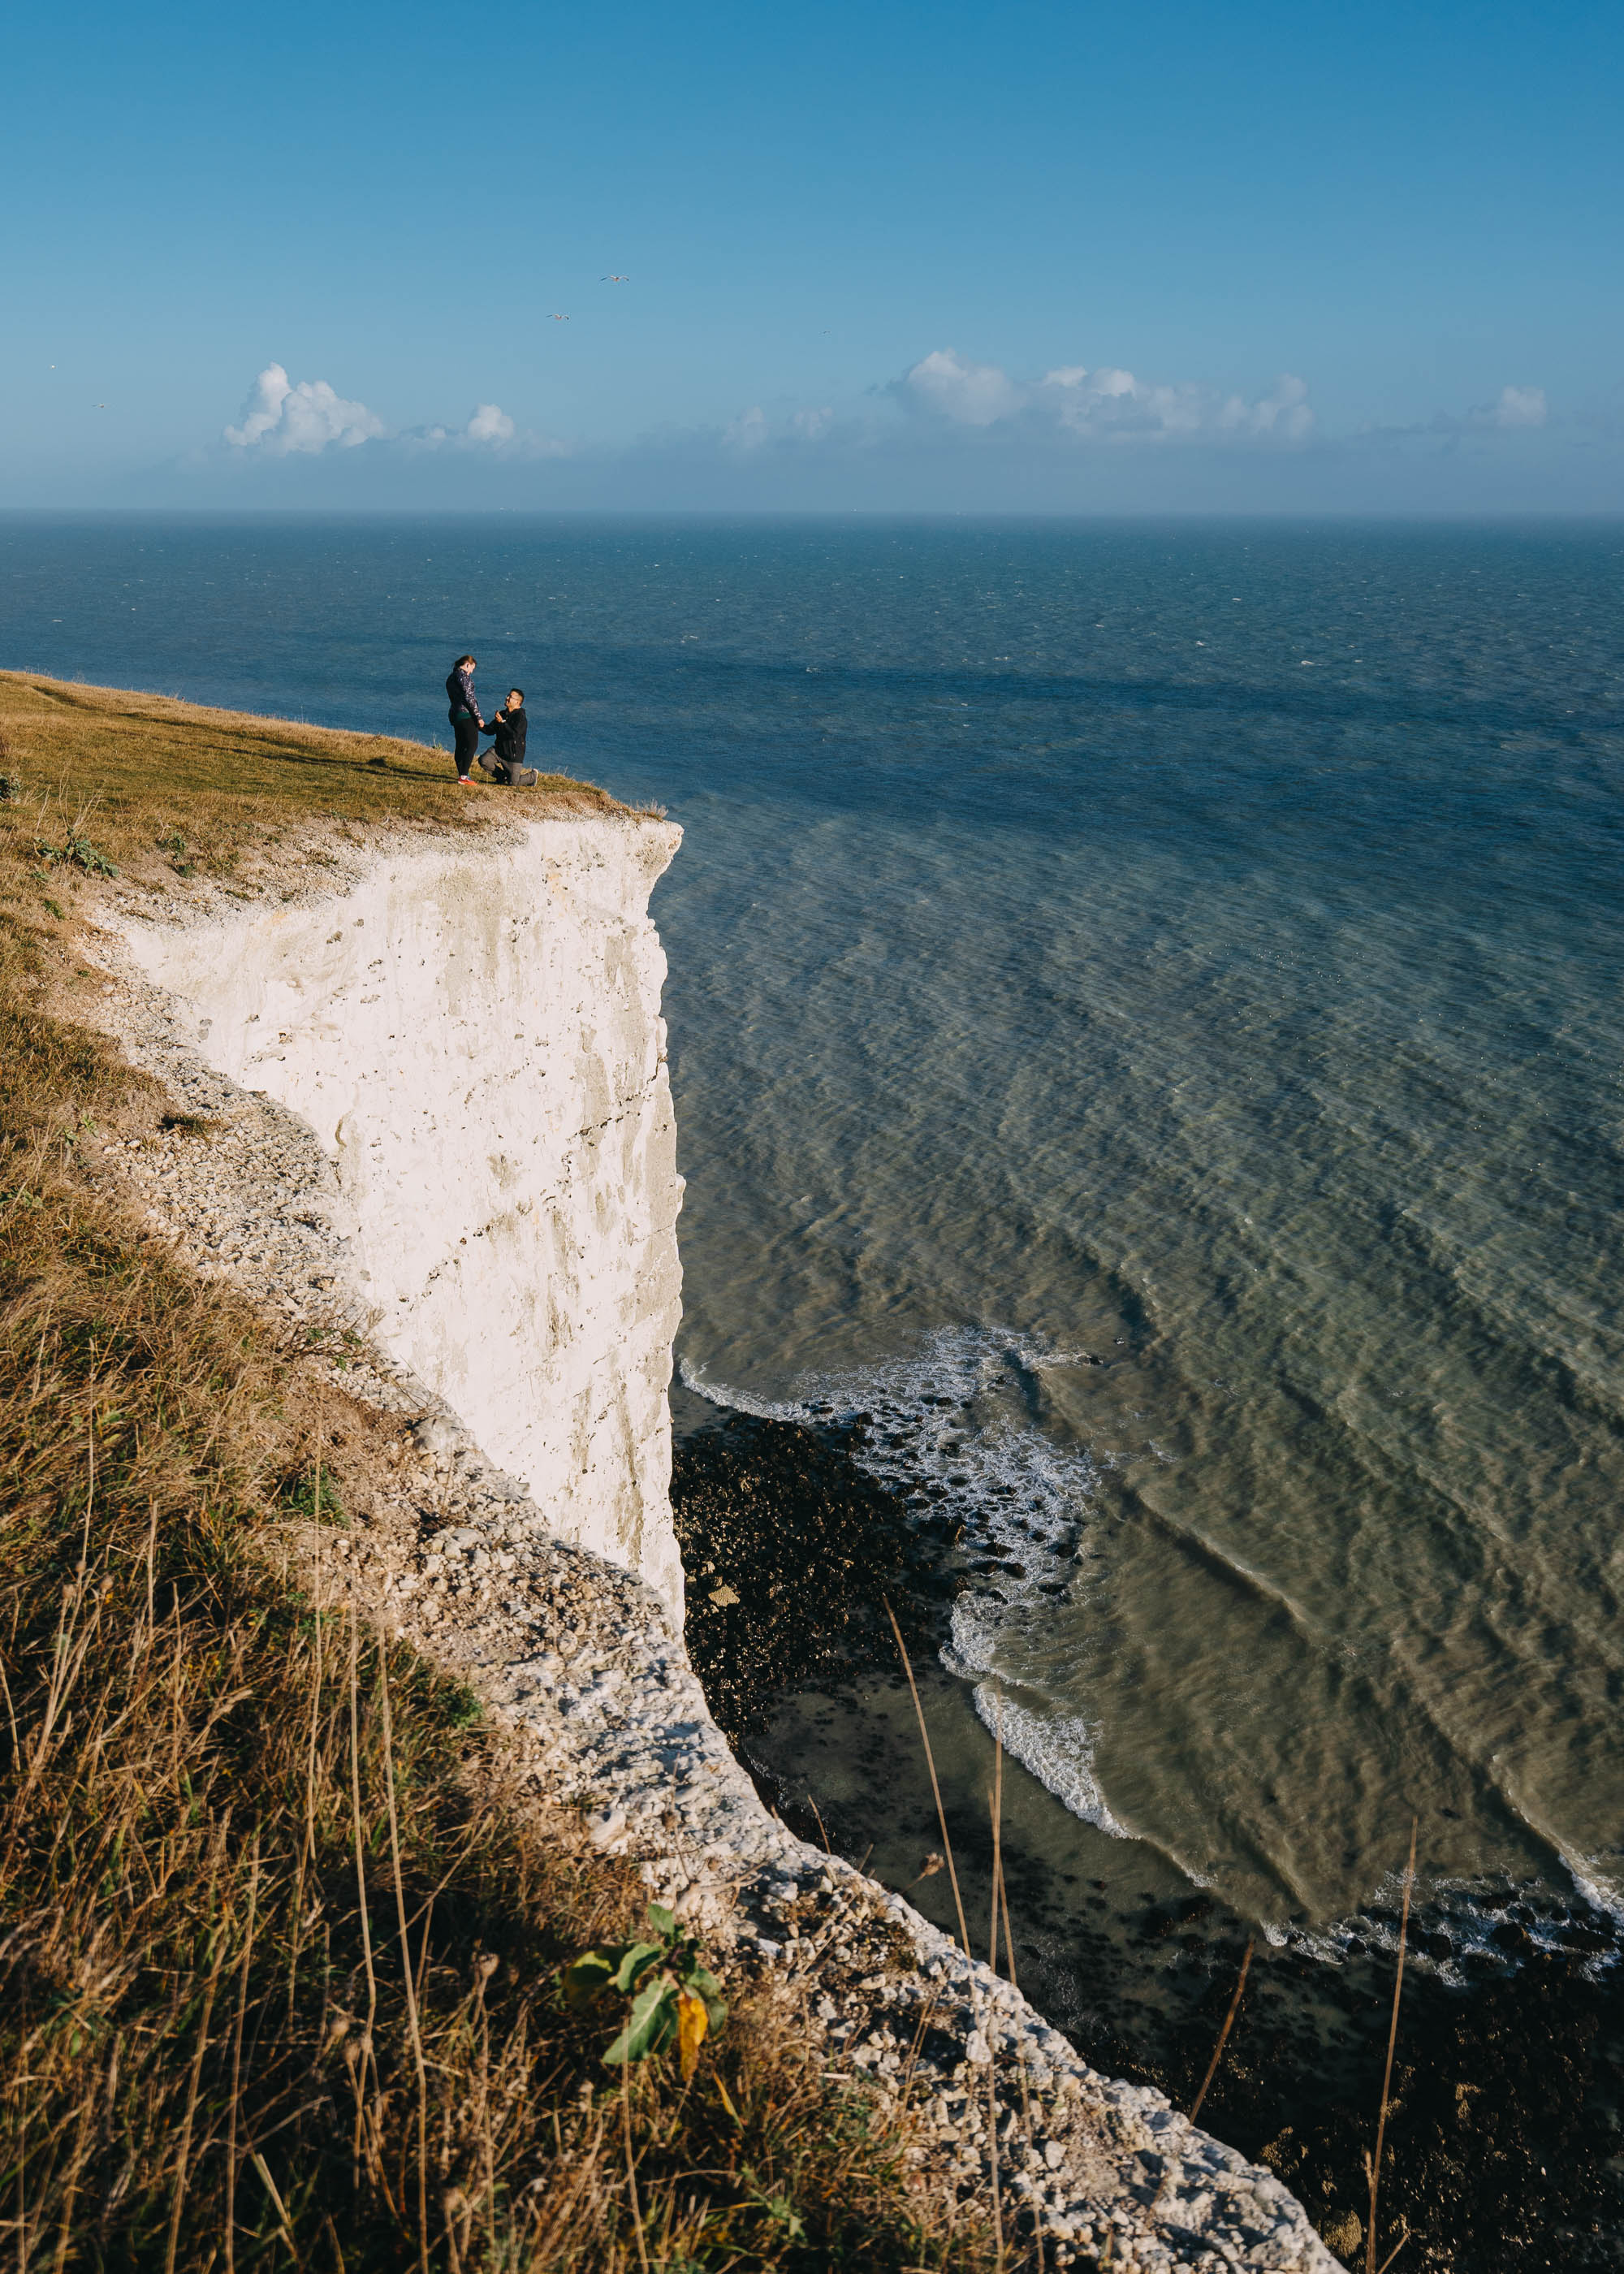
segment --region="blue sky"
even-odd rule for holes
[[[128,9],[70,1],[14,20],[10,36],[0,384],[0,504],[439,505],[1462,511],[1624,509],[1623,140],[1617,122],[1624,15],[1617,7],[1070,4],[487,7],[461,19],[414,4]]]

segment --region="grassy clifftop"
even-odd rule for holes
[[[543,1818],[517,1793],[500,1736],[429,1662],[364,1623],[315,1610],[297,1585],[297,1540],[312,1518],[341,1521],[320,1482],[332,1441],[380,1427],[223,1286],[194,1278],[113,1199],[95,1164],[102,1136],[154,1130],[168,1102],[76,1015],[73,936],[104,876],[257,889],[317,831],[380,823],[478,829],[505,802],[456,789],[429,750],[9,674],[0,689],[0,2242],[20,2268],[440,2270],[978,2266],[979,2231],[908,2188],[902,2131],[823,2076],[789,2016],[745,2000],[686,2089],[669,2063],[652,2063],[624,2089],[598,2059],[605,2029],[567,2010],[557,1969],[585,1944],[628,1929],[641,1906],[630,1872],[599,1857],[572,1818]],[[568,810],[613,809],[603,794],[560,780],[547,793]]]
[[[397,824],[443,829],[483,827],[515,808],[502,791],[459,789],[448,755],[424,744],[210,709],[152,695],[53,681],[32,674],[0,672],[0,773],[20,787],[42,820],[82,835],[106,858],[140,875],[172,872],[179,863],[219,877],[289,829]],[[608,794],[561,775],[546,775],[526,797],[523,811],[624,812]]]

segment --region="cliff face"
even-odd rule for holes
[[[449,1409],[396,1439],[397,1465],[347,1530],[325,1530],[327,1600],[356,1602],[466,1678],[490,1710],[525,1728],[535,1789],[585,1813],[591,1837],[703,1931],[729,1978],[773,1982],[827,2058],[923,2112],[924,2177],[960,2195],[989,2183],[996,2133],[1005,2202],[1041,2227],[1058,2269],[1099,2259],[1147,2274],[1232,2266],[1267,2274],[1336,2274],[1334,2263],[1278,2179],[1199,2132],[1155,2092],[1099,2077],[1017,1992],[843,1861],[805,1846],[765,1809],[711,1720],[681,1642],[681,1573],[669,1511],[671,1344],[680,1316],[674,1132],[658,1006],[665,965],[646,905],[680,837],[666,825],[601,818],[531,822],[499,839],[372,846],[320,899],[153,915],[126,901],[118,929],[153,997],[108,958],[109,1027],[184,1107],[157,1147],[131,1141],[127,1190],[198,1270],[230,1276],[282,1323],[337,1321],[356,1306],[404,1382],[362,1342],[341,1381],[356,1403],[401,1418],[439,1396]]]
[[[554,1532],[641,1574],[681,1623],[682,1573],[670,1517],[668,1379],[681,1288],[675,1230],[681,1190],[658,1000],[666,967],[647,904],[681,836],[665,823],[596,818],[538,820],[508,840],[382,853],[342,897],[273,907],[257,905],[197,929],[128,925],[125,940],[145,975],[185,1005],[198,1054],[246,1088],[266,1092],[311,1124],[335,1164],[357,1291],[384,1347],[447,1401],[489,1455],[525,1484]]]

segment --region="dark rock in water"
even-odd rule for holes
[[[1598,1984],[1569,1962],[1537,1953],[1519,1968],[1499,1967],[1466,1992],[1413,1968],[1405,1975],[1383,2175],[1383,2233],[1402,2216],[1415,2233],[1406,2257],[1459,2274],[1521,2274],[1528,2267],[1617,2268],[1624,2236],[1610,2100],[1617,2096],[1620,2000],[1617,1984]],[[1390,1953],[1329,1969],[1308,1958],[1270,1953],[1248,1996],[1202,2119],[1220,2135],[1271,2165],[1304,2201],[1312,2218],[1360,2202],[1392,2005],[1395,1965]],[[1130,2040],[1088,2048],[1092,2059],[1122,2052],[1122,2073],[1162,2082],[1176,2099],[1194,2089],[1225,1999],[1222,1974],[1215,1969],[1202,2021],[1177,2052]],[[1330,2009],[1335,2026],[1304,2033],[1291,2017],[1297,2000]]]

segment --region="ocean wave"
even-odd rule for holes
[[[1096,1728],[1073,1699],[1052,1700],[1013,1666],[1022,1633],[1061,1587],[1076,1601],[1079,1540],[1091,1528],[1102,1465],[1085,1449],[1057,1443],[1036,1422],[1048,1373],[1098,1360],[1033,1337],[987,1327],[937,1330],[915,1354],[800,1378],[794,1395],[773,1399],[717,1381],[685,1357],[678,1367],[683,1386],[720,1409],[812,1427],[861,1424],[846,1446],[856,1466],[898,1492],[911,1509],[963,1527],[961,1547],[996,1570],[977,1574],[954,1604],[941,1662],[969,1688],[979,1720],[1071,1815],[1118,1840],[1142,1837],[1114,1811],[1096,1771]],[[1431,1879],[1413,1892],[1410,1962],[1463,1984],[1471,1955],[1508,1955],[1503,1932],[1509,1922],[1522,1927],[1534,1950],[1571,1949],[1570,1929],[1586,1919],[1624,1928],[1624,1878],[1616,1857],[1578,1856],[1558,1846],[1577,1905],[1528,1901],[1530,1887],[1496,1875]],[[1396,1875],[1387,1876],[1362,1910],[1314,1924],[1262,1920],[1265,1940],[1336,1964],[1363,1951],[1395,1949],[1402,1890]],[[1597,1967],[1618,1962],[1617,1947],[1594,1954]],[[1198,1887],[1214,1884],[1185,1864],[1179,1866]]]
[[[1112,1812],[1094,1774],[1093,1735],[1085,1719],[1075,1713],[1039,1713],[1019,1703],[1000,1683],[988,1682],[974,1685],[972,1694],[977,1713],[989,1733],[1000,1738],[1004,1751],[1021,1764],[1076,1817],[1111,1836],[1125,1840],[1135,1836]]]
[[[1114,1812],[1095,1773],[1094,1732],[1076,1706],[1027,1703],[999,1661],[1000,1646],[1024,1616],[1046,1604],[1046,1590],[1071,1586],[1077,1577],[1077,1540],[1088,1523],[1100,1470],[1086,1451],[1064,1448],[1013,1414],[1041,1402],[1043,1376],[1060,1368],[1098,1363],[1090,1354],[996,1329],[939,1329],[918,1352],[845,1372],[804,1377],[793,1398],[770,1399],[715,1382],[685,1359],[679,1367],[684,1386],[720,1407],[810,1427],[867,1420],[867,1429],[849,1448],[861,1470],[964,1530],[963,1544],[974,1555],[1000,1565],[996,1585],[974,1583],[955,1603],[943,1663],[971,1686],[977,1713],[991,1732],[1001,1719],[1004,1747],[1075,1816],[1116,1838],[1134,1837]]]

